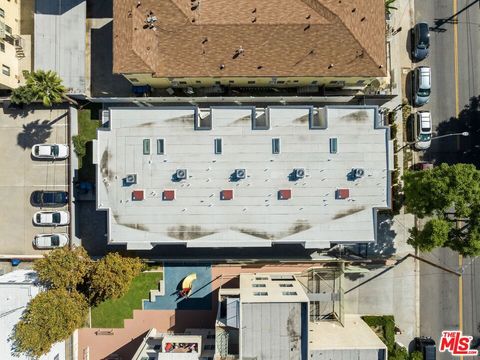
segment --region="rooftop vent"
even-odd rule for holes
[[[363,168],[355,168],[352,170],[355,178],[362,178],[364,176],[365,172]]]
[[[305,169],[303,168],[298,168],[294,169],[294,174],[296,179],[303,179],[305,176]]]
[[[175,178],[178,180],[185,180],[187,177],[187,170],[185,169],[177,169],[175,174]]]
[[[127,174],[126,178],[125,179],[125,184],[128,185],[136,184],[137,182],[137,174]]]
[[[246,169],[236,169],[235,171],[235,175],[236,179],[245,179],[246,177]]]

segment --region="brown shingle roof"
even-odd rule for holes
[[[114,0],[114,57],[113,72],[118,73],[152,73],[157,77],[289,76],[386,76],[385,18],[384,0],[135,0]],[[157,18],[153,29],[147,27],[145,21],[151,11]]]

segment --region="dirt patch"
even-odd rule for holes
[[[149,231],[149,229],[146,225],[142,224],[121,224],[121,225],[134,229],[144,231]]]
[[[302,116],[298,118],[297,117],[294,121],[293,119],[293,123],[305,124],[309,122],[310,117],[309,114],[307,114]]]
[[[247,116],[242,117],[236,120],[232,123],[233,125],[238,124],[242,124],[246,123],[251,122],[251,115],[247,115]]]
[[[305,231],[311,228],[311,225],[305,220],[297,220],[290,228],[288,232],[288,235],[292,235],[297,233]]]

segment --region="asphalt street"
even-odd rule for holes
[[[435,31],[431,31],[430,57],[415,66],[423,65],[432,67],[432,93],[430,103],[423,107],[422,110],[431,110],[434,129],[438,134],[455,132],[458,122],[459,113],[469,104],[471,98],[480,95],[480,2],[475,1],[474,5],[459,14],[455,21],[450,21],[442,25],[440,29],[435,29],[437,20],[449,18],[456,12],[460,12],[475,0],[416,0],[415,5],[415,17],[417,22],[426,21]],[[466,335],[479,336],[480,292],[480,261],[468,258],[463,260],[463,275],[460,283],[457,276],[432,268],[426,264],[420,265],[420,293],[421,335],[431,336],[438,342],[442,330],[459,328],[461,325]],[[468,138],[451,137],[433,141],[430,150],[419,156],[436,163],[445,162],[453,163],[461,162],[472,139]],[[440,249],[424,256],[430,260],[456,271],[461,270],[458,254],[447,249]],[[439,359],[453,359],[451,355],[439,353]],[[460,286],[464,290],[459,293]],[[463,313],[458,311],[463,308]]]

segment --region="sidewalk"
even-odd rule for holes
[[[377,268],[371,268],[369,273],[361,274],[346,274],[344,287],[345,293],[345,312],[350,313],[379,315],[394,315],[396,324],[402,333],[396,336],[396,340],[407,346],[419,332],[419,263],[412,258],[407,258],[394,266]],[[397,0],[393,5],[399,9],[392,11],[392,18],[388,22],[390,30],[387,35],[387,48],[389,58],[391,85],[392,94],[398,95],[382,107],[391,110],[402,104],[405,94],[405,83],[406,75],[412,68],[412,63],[409,56],[407,46],[409,31],[414,25],[414,17],[413,0]],[[388,256],[394,259],[399,260],[409,253],[415,253],[415,249],[406,243],[409,237],[409,229],[413,227],[415,223],[414,215],[405,213],[403,208],[400,213],[392,218],[387,216],[379,216],[377,232],[378,236],[376,248],[369,249],[369,254],[383,257]],[[404,145],[406,139],[401,108],[396,117],[398,148]],[[400,177],[403,173],[404,152],[396,153]]]

